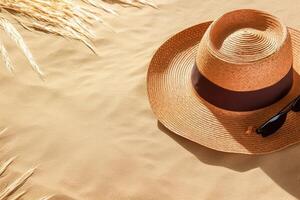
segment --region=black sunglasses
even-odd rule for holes
[[[258,128],[256,130],[257,134],[261,134],[262,137],[266,137],[276,132],[284,123],[286,119],[287,115],[287,113],[291,111],[298,112],[300,111],[300,95],[299,95],[280,111],[279,112],[264,123]]]

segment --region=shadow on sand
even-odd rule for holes
[[[300,182],[299,178],[300,176],[299,172],[300,166],[299,151],[297,146],[281,151],[265,155],[247,155],[241,154],[225,153],[217,151],[207,148],[189,140],[178,135],[172,132],[159,122],[158,123],[158,128],[165,133],[183,147],[198,158],[200,161],[209,165],[221,166],[240,172],[248,171],[254,168],[260,168],[275,182],[282,188],[289,193],[298,199],[300,199]]]

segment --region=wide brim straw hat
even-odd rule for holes
[[[147,87],[149,100],[153,111],[159,121],[171,131],[190,140],[212,149],[225,152],[249,154],[263,154],[277,151],[300,141],[300,114],[290,112],[283,126],[274,134],[268,137],[262,137],[256,133],[255,129],[279,111],[292,100],[300,94],[300,31],[287,27],[277,18],[262,11],[243,9],[227,13],[215,20],[199,24],[186,29],[178,33],[161,45],[154,55],[150,64],[147,77]]]

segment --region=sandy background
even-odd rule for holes
[[[20,52],[11,42],[7,41],[7,46],[17,70],[16,75],[12,76],[1,66],[0,71],[0,126],[10,128],[0,139],[0,162],[4,161],[13,156],[19,156],[0,179],[0,189],[10,183],[22,173],[30,168],[38,165],[38,170],[20,190],[30,189],[23,199],[37,199],[43,196],[54,194],[53,200],[67,199],[110,200],[118,199],[143,200],[162,199],[166,200],[233,199],[300,199],[300,144],[282,151],[264,156],[249,156],[223,153],[208,149],[171,133],[159,126],[149,106],[146,89],[146,73],[151,57],[162,42],[178,31],[198,23],[214,19],[223,13],[238,8],[254,8],[268,11],[279,17],[289,26],[300,28],[300,3],[295,0],[276,1],[264,0],[231,1],[167,0],[158,0],[158,10],[148,7],[143,9],[129,8],[119,8],[120,17],[106,17],[106,21],[115,29],[114,33],[98,24],[96,28],[99,37],[94,40],[99,56],[95,56],[81,43],[39,33],[33,34],[19,28],[38,62],[47,75],[45,83],[41,81],[30,68],[26,60]]]

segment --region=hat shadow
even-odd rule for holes
[[[297,150],[296,146],[275,153],[263,155],[250,155],[242,154],[226,153],[214,150],[203,146],[178,135],[166,128],[159,120],[157,124],[159,129],[196,157],[199,161],[209,165],[220,166],[236,171],[241,172],[245,172],[252,169],[257,168],[261,169],[278,185],[287,192],[298,199],[300,199],[300,193],[299,186],[300,182],[300,177],[295,170],[300,168],[300,159],[294,159],[299,157],[299,150]]]
[[[178,135],[174,133],[167,128],[160,122],[158,120],[158,128],[184,148],[198,158],[198,160],[209,165],[220,166],[228,168],[228,169],[240,172],[244,172],[256,168],[260,168],[278,185],[287,192],[298,199],[300,199],[300,192],[299,188],[300,184],[300,172],[299,175],[297,169],[300,169],[300,159],[297,159],[299,156],[300,147],[295,145],[278,152],[261,155],[252,155],[228,153],[217,151],[203,146]],[[252,125],[250,123],[259,124],[277,112],[297,95],[300,95],[300,76],[294,69],[293,74],[293,86],[288,94],[283,98],[285,99],[272,105],[272,107],[248,114],[244,115],[228,115],[220,114],[219,109],[214,109],[213,107],[209,106],[207,102],[201,102],[208,107],[215,117],[234,138],[238,142],[246,148],[250,152],[256,152],[255,145],[249,145],[245,139],[237,131],[228,121],[232,121],[233,119],[245,124]],[[300,128],[299,123],[300,117],[299,115],[299,120],[288,121],[292,127]],[[278,133],[271,136],[268,140],[270,141],[277,137],[283,137],[279,130]],[[266,140],[259,136],[260,142],[264,142],[267,144]],[[298,137],[297,134],[293,139],[300,140],[300,133]],[[291,114],[300,115],[300,113],[289,113]],[[278,138],[282,140],[287,138]]]

